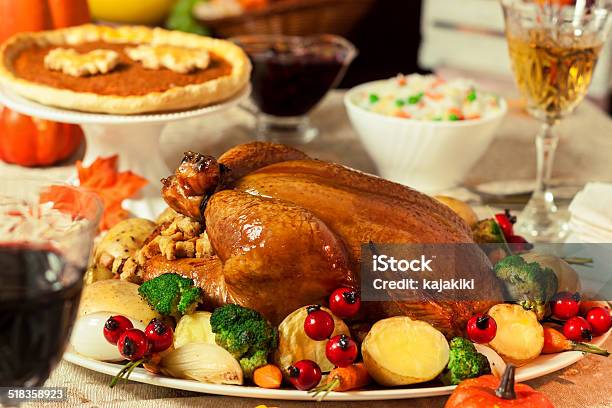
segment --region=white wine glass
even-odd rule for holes
[[[559,138],[554,128],[561,119],[572,112],[583,99],[588,90],[598,57],[608,34],[610,27],[609,11],[611,2],[607,0],[501,0],[505,21],[505,30],[513,72],[519,91],[527,101],[527,110],[535,118],[542,122],[542,127],[536,137],[537,171],[535,189],[516,226],[517,232],[533,241],[553,241],[562,239],[568,232],[567,220],[560,217],[550,186],[554,158]]]

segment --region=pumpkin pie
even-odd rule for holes
[[[248,83],[251,67],[249,60],[241,48],[230,42],[187,33],[137,26],[109,27],[92,24],[42,32],[16,34],[0,47],[0,83],[23,96],[43,104],[81,111],[116,114],[132,114],[183,110],[213,104],[230,98],[242,90]]]

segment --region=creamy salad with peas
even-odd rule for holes
[[[500,111],[500,104],[499,99],[496,95],[479,90],[473,81],[465,79],[455,79],[447,81],[435,75],[425,75],[413,74],[406,76],[402,75],[374,84],[361,92],[355,94],[353,102],[367,110],[384,115],[410,119],[433,121],[458,121],[483,118]]]

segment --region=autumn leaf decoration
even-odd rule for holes
[[[129,213],[121,207],[123,200],[132,197],[148,183],[146,179],[129,171],[118,172],[118,155],[104,158],[98,158],[88,167],[84,166],[80,160],[76,164],[80,188],[96,193],[102,199],[104,210],[99,230],[108,230],[117,223],[129,217]],[[72,189],[61,186],[54,186],[41,194],[41,202],[53,202],[56,209],[66,212],[73,212],[75,197]]]

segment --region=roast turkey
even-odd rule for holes
[[[213,256],[200,259],[181,259],[170,261],[160,256],[147,260],[144,269],[145,281],[166,272],[175,272],[193,278],[203,289],[207,303],[214,306],[232,302],[256,309],[276,324],[293,310],[305,305],[324,302],[331,292],[339,286],[359,287],[361,247],[363,243],[472,243],[471,231],[464,221],[448,207],[425,195],[404,186],[336,164],[312,159],[300,151],[284,145],[257,142],[236,146],[217,159],[195,153],[188,152],[173,176],[163,180],[162,195],[171,208],[204,224],[214,252]],[[479,279],[479,289],[487,294],[481,301],[437,301],[426,296],[420,301],[364,302],[364,319],[374,320],[381,317],[402,314],[429,322],[449,336],[461,333],[467,320],[475,313],[483,312],[502,296],[499,284],[493,275],[487,258],[480,250],[464,254],[462,263],[447,274]]]

